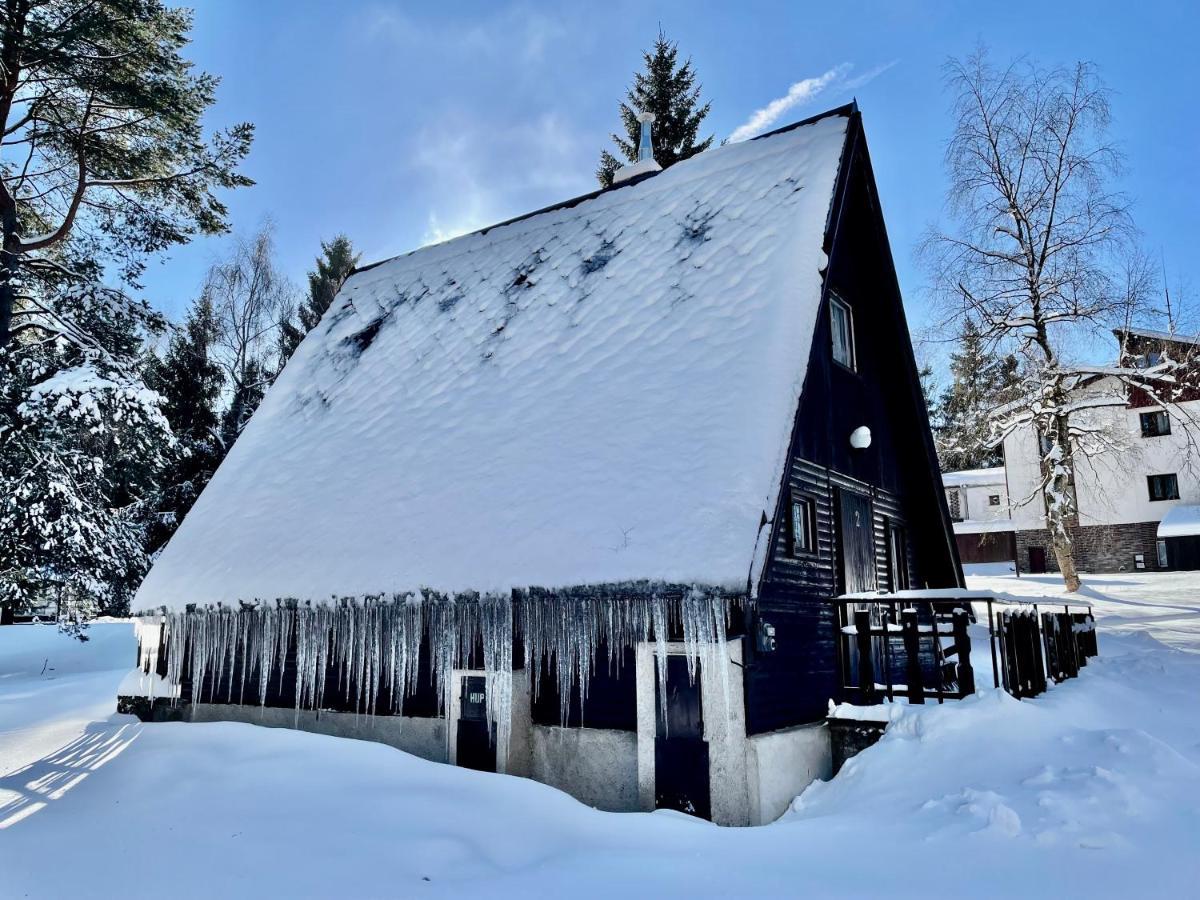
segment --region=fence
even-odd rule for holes
[[[917,591],[889,595],[835,598],[841,699],[857,704],[870,705],[904,695],[910,703],[925,703],[928,697],[940,702],[972,696],[976,686],[976,671],[972,663],[970,626],[975,620],[975,605],[986,606],[993,684],[1019,698],[1036,696],[1046,690],[1047,684],[1075,676],[1098,651],[1093,617],[1087,604],[1026,604],[977,593],[955,597],[921,597]]]

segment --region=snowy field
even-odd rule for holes
[[[1200,866],[1200,575],[1140,575],[1088,577],[1101,628],[1101,655],[1077,679],[1024,703],[992,690],[964,703],[900,710],[883,741],[853,760],[833,782],[812,785],[777,824],[757,829],[724,829],[673,813],[607,815],[537,783],[431,764],[382,745],[232,723],[144,725],[114,712],[116,689],[134,658],[131,627],[117,622],[95,625],[83,646],[40,625],[0,628],[0,897],[163,897],[705,896],[964,896],[1086,897],[1195,896]],[[996,573],[970,577],[971,587],[1055,596],[1053,577],[1013,579]]]

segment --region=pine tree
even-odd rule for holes
[[[142,369],[144,339],[160,327],[162,320],[145,307],[100,284],[82,285],[73,277],[60,283],[52,296],[36,298],[61,310],[90,335],[96,344],[84,352],[69,342],[41,340],[24,330],[0,354],[0,606],[23,607],[51,601],[83,618],[102,612],[122,614],[147,567],[146,533],[158,505],[158,477],[175,442],[161,410],[161,398],[145,384]]]
[[[60,309],[40,310],[31,296],[52,303],[58,292],[34,290],[34,285],[64,276],[61,258],[71,244],[87,259],[106,258],[124,280],[134,283],[148,255],[189,240],[196,233],[218,233],[226,229],[226,209],[212,191],[252,184],[236,169],[249,150],[254,128],[244,123],[205,139],[202,120],[215,98],[217,78],[195,71],[181,53],[191,27],[191,12],[156,0],[9,0],[0,11],[0,115],[6,157],[0,167],[0,349],[24,330],[45,330],[46,321],[57,323],[60,338],[87,345],[90,337]]]
[[[690,58],[677,67],[678,48],[660,29],[652,50],[643,52],[644,70],[634,74],[634,83],[627,93],[627,101],[620,104],[620,114],[626,137],[613,133],[612,138],[618,149],[628,162],[636,162],[640,132],[639,113],[650,112],[656,115],[652,133],[655,159],[664,169],[707,149],[714,139],[710,136],[697,143],[698,130],[711,108],[710,101],[700,105],[700,87],[696,82],[696,74]],[[602,186],[611,186],[615,172],[622,164],[614,154],[604,150],[595,175]]]
[[[182,521],[222,459],[221,417],[217,407],[225,375],[214,357],[218,329],[214,308],[209,298],[203,294],[194,304],[184,325],[172,336],[165,358],[151,361],[148,384],[163,397],[163,412],[178,442],[177,448],[161,478],[163,486],[158,518],[151,528],[147,543],[152,551],[162,546]]]
[[[990,414],[1014,398],[1019,383],[1018,364],[1014,355],[996,356],[990,353],[981,330],[973,320],[964,317],[958,338],[958,348],[950,356],[951,385],[942,393],[936,412],[937,428],[936,434],[940,461],[943,468],[948,471],[994,466],[1002,463],[1001,449],[990,441]]]
[[[327,242],[322,242],[322,254],[316,259],[316,269],[308,273],[308,294],[296,311],[296,319],[288,318],[281,326],[279,353],[281,370],[305,335],[317,325],[346,279],[358,263],[359,255],[354,252],[351,240],[341,233]]]

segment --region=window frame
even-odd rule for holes
[[[910,589],[911,583],[907,554],[908,546],[907,530],[903,522],[888,517],[886,524],[886,546],[889,588],[893,592]],[[903,551],[902,557],[897,553],[898,549]]]
[[[853,309],[845,300],[835,293],[829,292],[829,321],[831,336],[831,357],[834,363],[851,372],[857,372],[857,358],[855,332]],[[841,311],[846,325],[847,350],[849,358],[848,362],[838,358],[838,350],[837,332],[834,313],[835,308]]]
[[[787,544],[788,556],[793,559],[813,558],[819,556],[819,542],[817,530],[817,508],[816,499],[813,495],[800,491],[792,491],[789,497],[787,525]],[[804,516],[810,541],[808,546],[798,546],[796,528],[796,508],[797,504],[805,508]]]
[[[1139,413],[1139,421],[1142,439],[1166,436],[1171,435],[1171,422],[1170,417],[1166,410],[1152,410]],[[1147,422],[1162,422],[1166,427],[1162,430],[1151,430],[1147,428]]]
[[[988,494],[988,503],[989,507],[997,507],[1001,506],[1001,494]]]
[[[1160,474],[1147,475],[1147,482],[1149,502],[1163,502],[1180,499],[1177,473],[1162,473]],[[1164,488],[1162,496],[1155,496],[1155,483],[1161,484]],[[1172,490],[1166,490],[1167,486],[1171,486]]]

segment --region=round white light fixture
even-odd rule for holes
[[[871,443],[872,437],[870,429],[866,426],[859,426],[850,434],[850,443],[853,448],[858,449],[865,449],[869,447]]]

